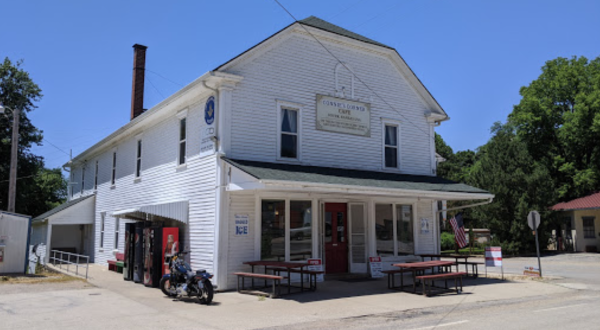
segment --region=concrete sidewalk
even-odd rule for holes
[[[356,282],[330,281],[320,283],[317,291],[286,296],[276,299],[263,299],[256,296],[227,292],[216,294],[212,306],[201,305],[192,300],[174,300],[164,296],[160,290],[149,288],[122,279],[122,274],[110,272],[105,268],[93,264],[90,268],[90,282],[98,288],[93,290],[112,302],[106,304],[112,311],[117,306],[114,316],[138,315],[143,319],[152,320],[156,318],[167,319],[170,326],[176,325],[184,328],[188,326],[219,329],[248,329],[287,325],[312,321],[344,318],[422,308],[548,295],[572,292],[570,289],[537,281],[505,281],[489,278],[467,279],[464,283],[464,290],[462,294],[448,294],[430,297],[387,289],[387,279],[382,279]],[[85,308],[92,318],[98,318],[97,310]],[[152,327],[166,323],[152,321]],[[125,323],[134,322],[135,318],[130,318]]]

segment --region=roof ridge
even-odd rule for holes
[[[389,46],[366,37],[357,33],[351,31],[312,15],[304,19],[297,21],[298,23],[309,26],[329,32],[347,37],[353,39],[376,45],[391,49],[395,49],[393,47]]]

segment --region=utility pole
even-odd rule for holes
[[[17,107],[11,108],[5,106],[0,103],[0,113],[4,113],[4,109],[11,109],[13,112],[13,124],[11,146],[11,158],[9,174],[9,179],[8,206],[7,211],[13,213],[15,212],[16,190],[18,148],[20,111]]]

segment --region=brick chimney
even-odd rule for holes
[[[131,120],[132,120],[144,112],[143,104],[144,98],[144,90],[145,68],[146,46],[135,44],[133,46],[134,50],[133,73],[132,92],[131,115]]]

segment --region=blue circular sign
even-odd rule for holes
[[[214,121],[215,117],[215,101],[214,96],[210,96],[212,97],[209,97],[206,103],[205,110],[205,121],[207,125],[211,125]]]

